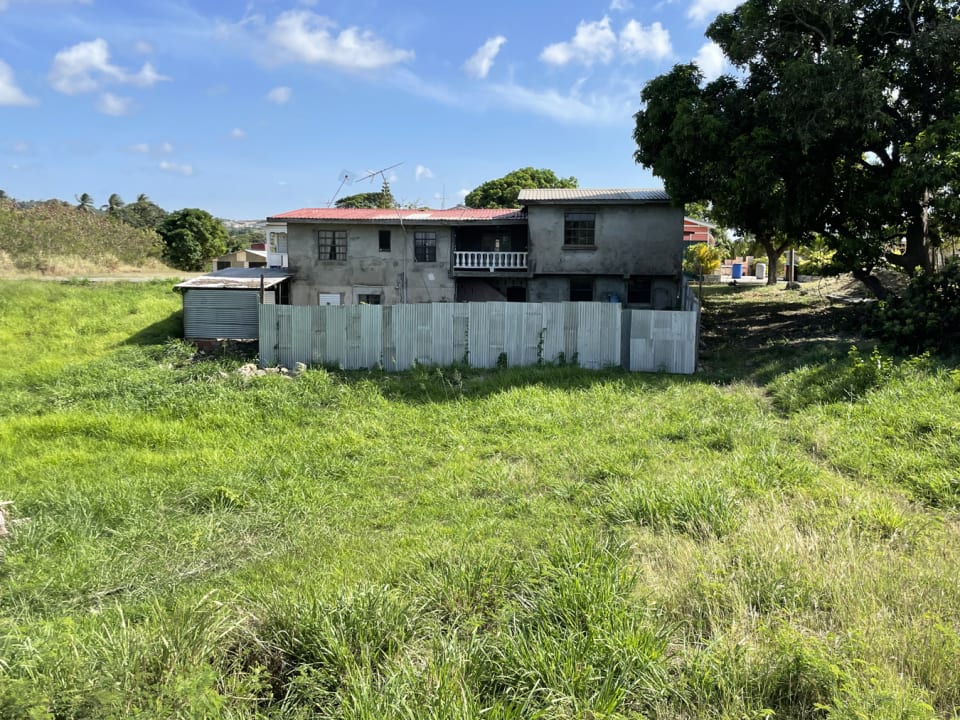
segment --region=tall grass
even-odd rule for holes
[[[960,414],[953,375],[934,361],[888,364],[881,381],[870,380],[844,352],[801,368],[794,357],[762,363],[765,383],[749,367],[740,380],[730,377],[731,360],[715,357],[720,374],[686,378],[553,368],[482,371],[421,368],[407,373],[306,371],[295,379],[241,376],[239,358],[195,361],[192,349],[177,339],[179,298],[167,286],[18,283],[0,283],[0,500],[10,500],[11,536],[0,540],[0,717],[397,718],[932,718],[958,715],[960,679],[960,549],[953,478]],[[842,390],[851,377],[859,383],[856,394]],[[749,302],[776,302],[760,293]]]
[[[27,208],[18,208],[13,201],[0,200],[0,249],[2,264],[9,262],[20,271],[36,271],[47,274],[67,274],[78,266],[85,268],[94,265],[100,272],[113,271],[122,266],[139,266],[159,259],[162,243],[154,231],[134,227],[107,215],[83,211],[57,201],[43,203]]]

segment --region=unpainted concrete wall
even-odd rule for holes
[[[342,304],[356,304],[359,292],[372,292],[374,288],[382,288],[383,304],[397,304],[403,302],[402,283],[405,274],[408,303],[433,302],[452,302],[454,298],[454,281],[449,275],[451,241],[449,227],[391,226],[391,251],[382,253],[379,249],[379,230],[388,228],[375,225],[331,225],[304,223],[289,223],[287,236],[290,270],[296,274],[292,286],[291,303],[295,305],[318,305],[318,293],[340,293]],[[320,260],[317,231],[322,229],[347,230],[347,259],[343,261]],[[418,230],[436,231],[436,262],[415,262],[414,257],[414,233]]]
[[[622,205],[534,205],[527,207],[530,238],[530,263],[535,273],[615,275],[674,275],[680,273],[683,248],[683,210],[666,204]],[[596,245],[586,248],[563,245],[565,212],[591,212],[596,214],[595,236]]]

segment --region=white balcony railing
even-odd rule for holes
[[[498,270],[526,270],[528,252],[463,251],[454,251],[454,270],[487,270],[491,272]]]

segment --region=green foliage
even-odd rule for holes
[[[145,195],[141,194],[135,202],[123,205],[117,212],[118,216],[126,223],[135,227],[159,231],[160,226],[167,216],[167,212],[154,203]]]
[[[199,209],[183,209],[167,216],[158,230],[166,248],[163,255],[173,266],[183,270],[195,271],[204,269],[210,259],[224,253],[229,239],[223,224],[207,212]]]
[[[500,178],[483,183],[466,195],[465,201],[466,207],[479,208],[498,208],[519,207],[517,198],[521,189],[554,188],[576,188],[578,185],[576,177],[560,178],[551,170],[526,167],[511,172]]]
[[[900,296],[893,297],[878,304],[872,319],[872,326],[878,337],[902,351],[917,352],[924,350],[937,351],[955,351],[960,345],[960,260],[954,258],[937,271],[925,274],[916,274]]]
[[[721,255],[719,250],[704,243],[696,243],[687,248],[683,260],[683,269],[693,275],[700,276],[712,274],[719,269],[721,262]]]
[[[390,189],[388,181],[384,180],[381,192],[371,192],[355,194],[341,198],[336,201],[335,206],[339,208],[363,208],[386,209],[399,207],[399,204],[394,197]]]
[[[78,212],[72,207],[58,201],[31,204],[25,209],[10,201],[0,201],[0,235],[3,239],[2,252],[7,254],[16,268],[27,271],[49,271],[65,258],[76,257],[110,268],[118,263],[138,265],[160,256],[161,244],[156,233],[113,222],[110,217],[96,212]]]

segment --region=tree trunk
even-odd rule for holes
[[[786,242],[776,245],[772,237],[764,237],[758,236],[757,238],[767,255],[769,265],[768,270],[767,285],[773,285],[777,284],[777,271],[779,260],[787,246]]]
[[[882,284],[879,278],[870,271],[861,268],[857,268],[852,271],[854,278],[862,282],[873,295],[879,300],[887,299],[888,291]]]
[[[906,247],[903,254],[886,252],[886,258],[890,263],[903,269],[908,273],[913,273],[918,267],[925,273],[932,269],[929,248],[929,237],[927,232],[924,211],[919,203],[910,212],[905,234],[906,240]]]

